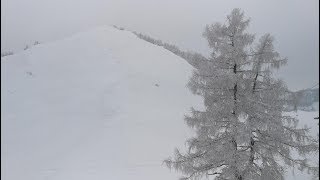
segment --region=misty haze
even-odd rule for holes
[[[124,180],[177,179],[194,180],[314,180],[319,178],[319,1],[312,0],[257,1],[253,0],[235,1],[202,0],[198,1],[168,0],[157,1],[141,0],[51,0],[47,1],[35,0],[1,0],[1,8],[1,178],[5,180]]]

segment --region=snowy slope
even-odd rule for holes
[[[126,179],[176,179],[176,173],[169,171],[161,162],[170,155],[177,144],[183,145],[183,141],[187,136],[187,130],[182,120],[184,115],[193,104],[197,104],[200,99],[191,95],[185,86],[191,72],[191,67],[182,59],[163,49],[136,38],[133,34],[107,27],[103,27],[86,32],[77,34],[69,38],[48,44],[38,45],[33,48],[15,55],[6,57],[1,60],[2,132],[2,177],[6,180],[41,180],[45,179],[66,180],[84,180],[107,179],[111,180]]]
[[[174,171],[170,172],[161,162],[171,154],[176,146],[182,147],[185,140],[191,134],[183,121],[183,117],[189,110],[191,106],[201,107],[201,99],[192,95],[185,86],[191,74],[192,68],[187,62],[164,49],[139,39],[129,32],[119,30],[108,27],[102,27],[85,32],[77,34],[69,38],[50,43],[37,45],[25,51],[11,56],[7,56],[1,59],[1,122],[2,126],[1,143],[2,147],[1,156],[1,178],[8,180],[97,180],[105,179],[112,180],[158,180],[170,180],[177,179],[180,175]],[[305,112],[302,115],[308,124],[310,120],[315,124],[315,120],[307,119],[315,114]]]

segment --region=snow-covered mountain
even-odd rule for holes
[[[130,32],[122,31],[107,26],[80,33],[68,38],[50,43],[40,44],[19,53],[1,58],[1,123],[2,127],[1,142],[2,147],[1,156],[1,178],[8,180],[97,180],[105,179],[112,180],[165,180],[176,180],[181,175],[167,169],[161,162],[171,154],[176,146],[184,148],[184,141],[193,134],[183,122],[184,115],[189,112],[191,106],[201,108],[202,101],[200,97],[192,95],[186,87],[193,68],[186,61],[161,47],[149,43],[138,38]],[[313,126],[312,133],[316,135],[317,121],[312,118],[317,116],[317,112],[299,112],[295,115],[301,118],[303,124]],[[294,178],[289,171],[288,179],[305,179],[308,175],[300,173]]]

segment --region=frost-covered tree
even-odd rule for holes
[[[234,9],[231,13],[224,24],[217,23],[206,27],[204,34],[212,51],[211,57],[206,62],[202,59],[201,64],[195,71],[188,85],[192,92],[203,97],[205,106],[204,110],[198,110],[192,109],[192,114],[185,118],[186,124],[195,130],[196,135],[187,141],[188,148],[186,152],[175,151],[174,157],[164,160],[169,168],[173,168],[185,174],[184,179],[199,179],[203,177],[210,177],[220,180],[247,180],[258,179],[262,180],[283,179],[284,169],[283,163],[290,166],[297,165],[301,168],[313,169],[307,163],[306,159],[294,159],[289,152],[293,149],[304,155],[318,148],[312,137],[307,134],[308,128],[297,128],[297,119],[283,114],[283,111],[287,89],[283,82],[273,77],[272,71],[286,64],[286,59],[280,57],[279,53],[274,50],[272,36],[268,34],[262,36],[258,42],[254,44],[254,35],[248,33],[247,29],[250,21],[244,15],[240,9]]]

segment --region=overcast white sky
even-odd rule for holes
[[[289,88],[293,90],[310,87],[319,82],[319,7],[319,0],[216,0],[94,0],[1,0],[1,50],[7,50],[20,51],[26,44],[30,44],[35,41],[46,42],[59,39],[95,26],[113,24],[144,33],[148,34],[154,37],[177,45],[183,49],[195,50],[208,55],[208,50],[206,42],[201,35],[206,24],[224,21],[225,17],[234,8],[238,7],[244,10],[247,16],[251,17],[250,31],[258,37],[264,33],[272,33],[276,39],[276,48],[282,55],[288,57],[288,65],[279,73],[287,83]]]

